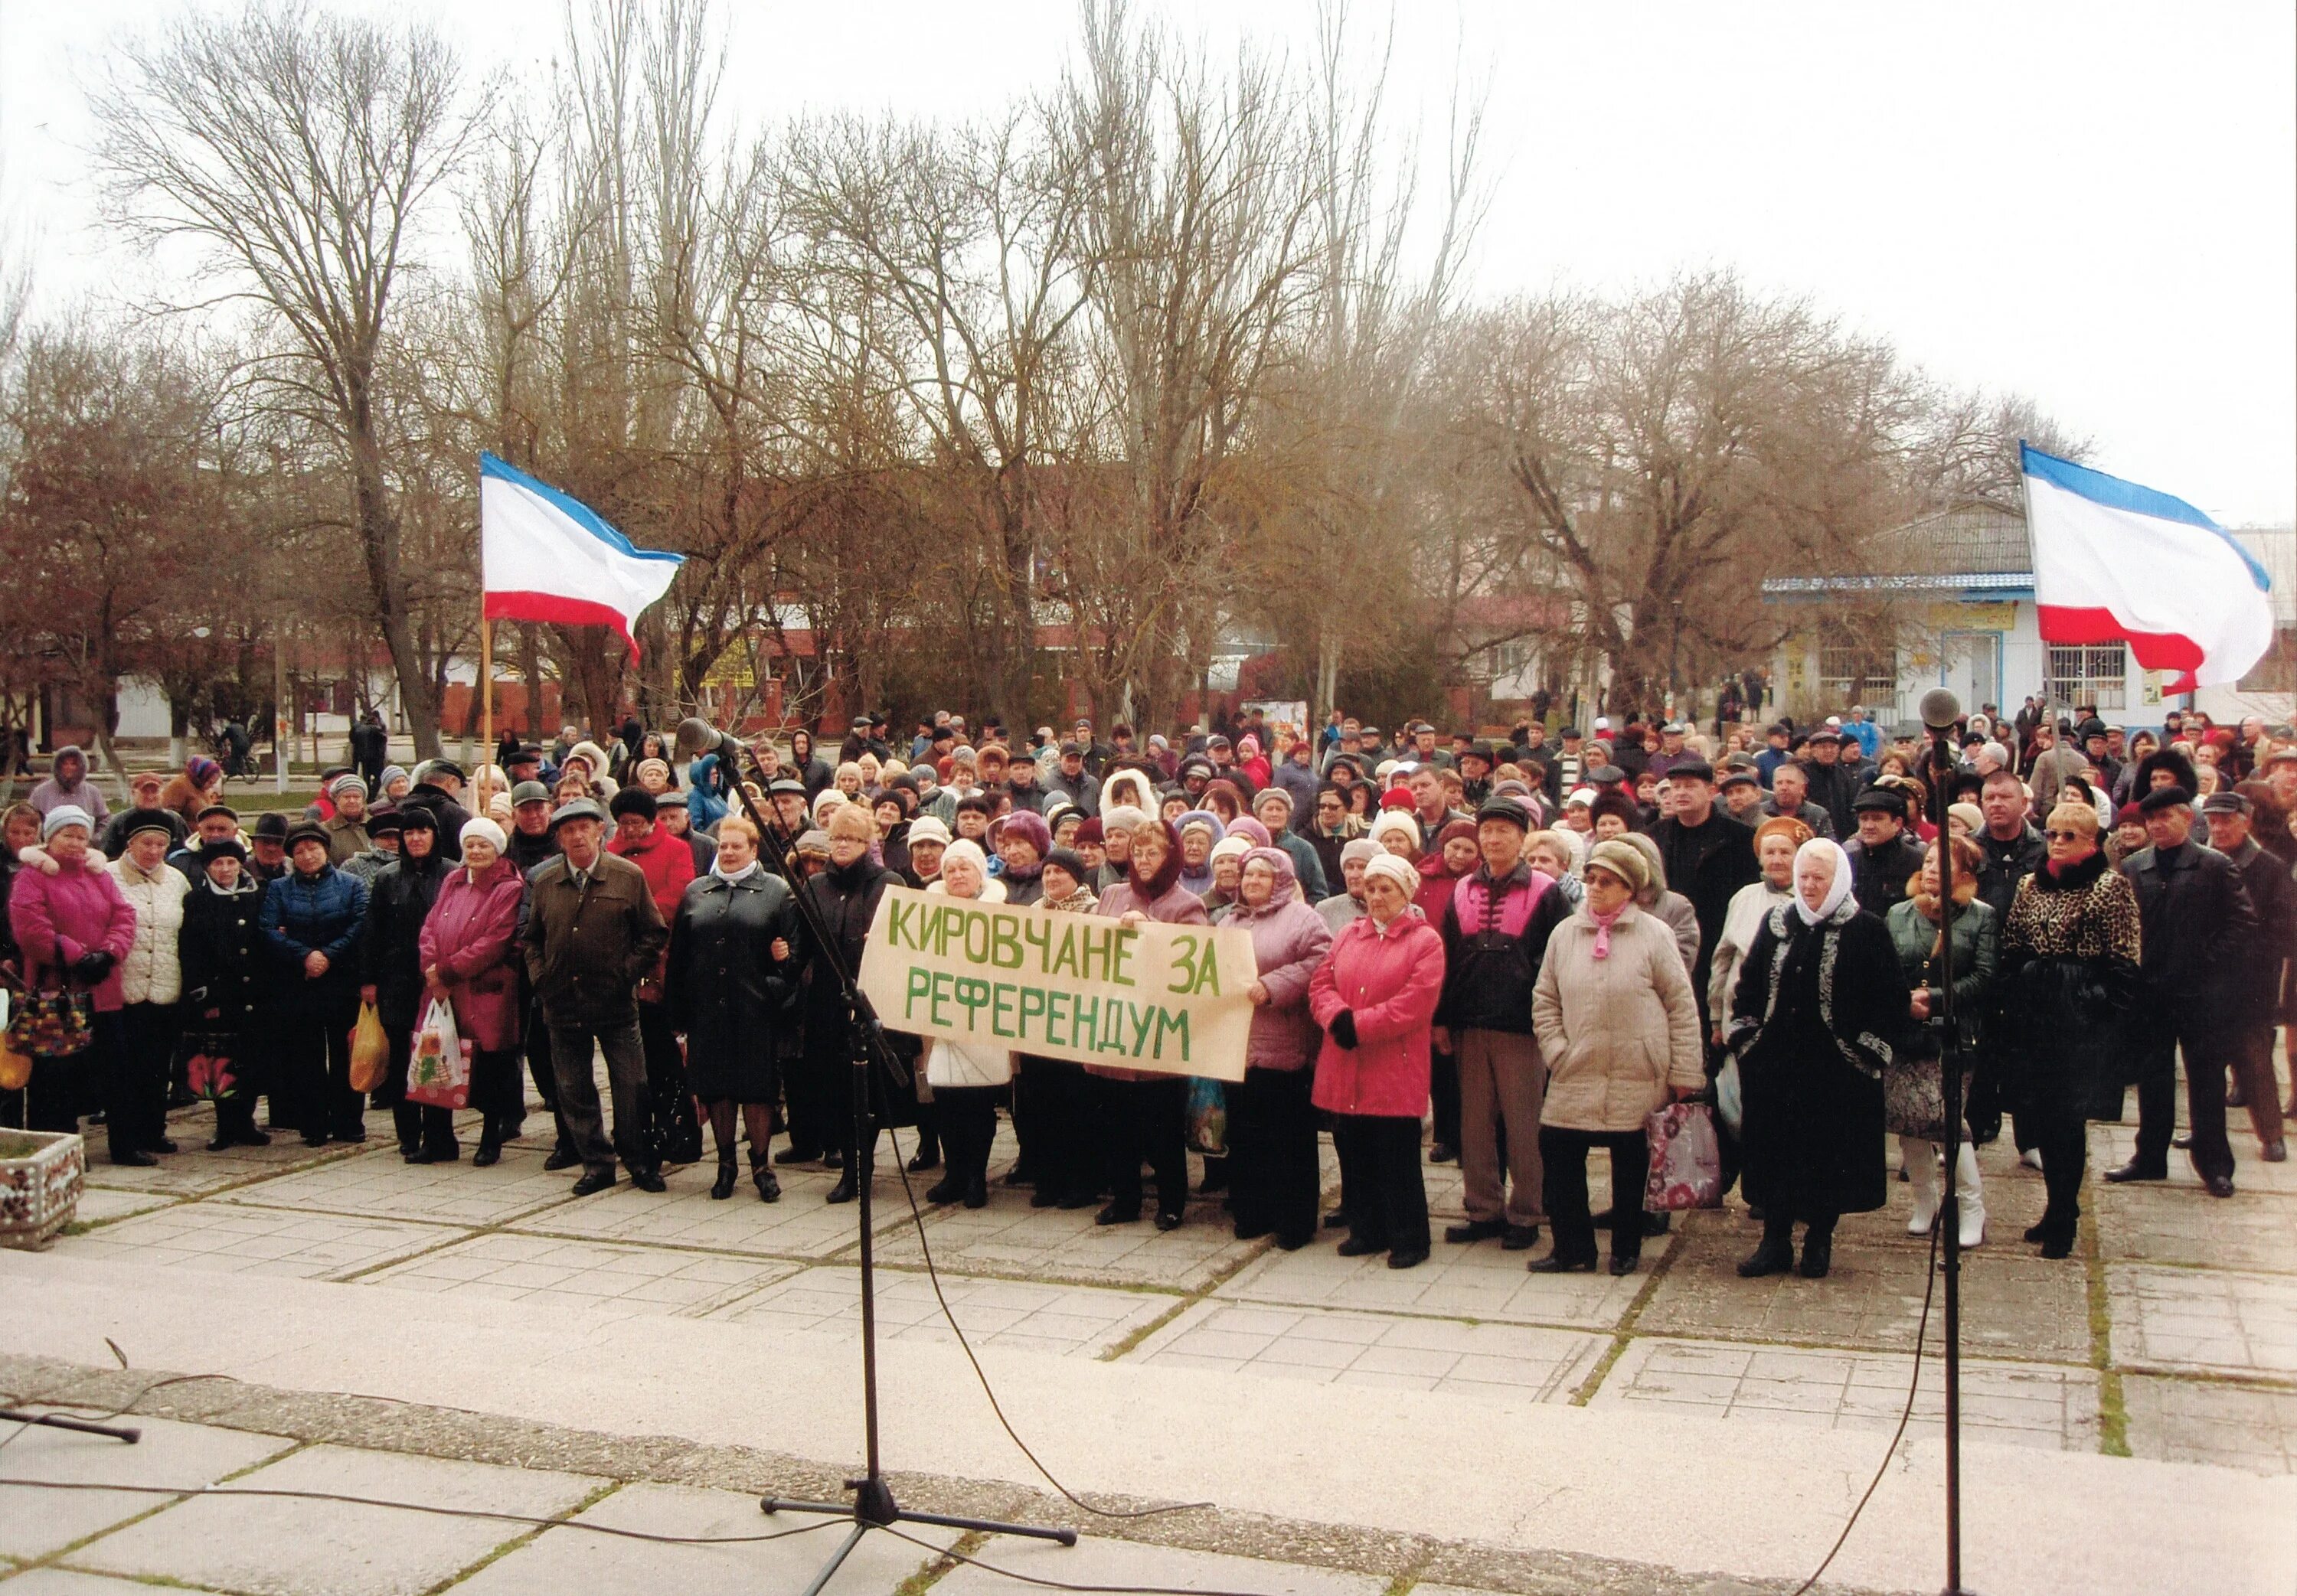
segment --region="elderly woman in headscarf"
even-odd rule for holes
[[[1886,1108],[1914,1191],[1908,1233],[1925,1236],[1937,1220],[1943,1200],[1939,1156],[1944,1126],[1926,1117],[1940,1101],[1945,987],[1951,982],[1957,1035],[1952,1040],[1963,1065],[1962,1101],[1966,1102],[1980,1023],[1996,981],[1999,924],[1991,907],[1975,898],[1983,855],[1975,842],[1955,838],[1950,844],[1932,842],[1904,901],[1891,908],[1886,920],[1906,977],[1913,984],[1905,1045],[1897,1049],[1884,1079]],[[1974,1146],[1965,1128],[1961,1133],[1954,1181],[1960,1247],[1981,1245],[1986,1216]],[[1955,851],[1954,929],[1950,952],[1944,943],[1940,850],[1949,844]]]
[[[1095,1080],[1111,1201],[1096,1215],[1096,1223],[1111,1225],[1138,1221],[1142,1195],[1140,1170],[1144,1160],[1152,1165],[1158,1189],[1156,1227],[1169,1230],[1182,1223],[1187,1191],[1185,1131],[1186,1080],[1181,1076],[1154,1074],[1108,1065],[1087,1065]],[[1131,832],[1129,876],[1101,893],[1096,912],[1130,925],[1150,920],[1169,924],[1209,926],[1209,917],[1199,895],[1181,884],[1181,840],[1171,823],[1145,819]]]
[[[1301,897],[1291,857],[1280,848],[1253,847],[1242,860],[1239,901],[1226,922],[1251,934],[1258,975],[1246,991],[1254,1008],[1243,1081],[1227,1085],[1227,1143],[1237,1239],[1272,1234],[1285,1251],[1304,1246],[1315,1232],[1320,1184],[1311,1091],[1318,1030],[1307,1006],[1311,980],[1332,947],[1332,929]]]
[[[1181,865],[1180,884],[1200,898],[1214,886],[1215,878],[1210,858],[1211,850],[1226,834],[1225,823],[1210,810],[1198,809],[1184,811],[1173,825],[1179,841]]]
[[[1549,1073],[1538,1131],[1545,1206],[1554,1239],[1551,1255],[1527,1266],[1536,1273],[1593,1270],[1596,1261],[1593,1217],[1589,1213],[1586,1170],[1589,1150],[1601,1146],[1609,1153],[1612,1181],[1610,1273],[1624,1276],[1636,1268],[1644,1235],[1642,1186],[1650,1163],[1644,1121],[1670,1097],[1692,1097],[1707,1084],[1695,999],[1676,934],[1641,902],[1653,893],[1651,857],[1628,838],[1599,843],[1587,861],[1585,901],[1550,937],[1533,995],[1532,1020]]]
[[[1741,1136],[1746,1200],[1764,1211],[1764,1239],[1737,1269],[1747,1279],[1781,1272],[1794,1265],[1793,1226],[1806,1226],[1799,1272],[1807,1279],[1823,1278],[1830,1271],[1832,1230],[1840,1213],[1881,1208],[1886,1194],[1882,1077],[1906,1027],[1909,993],[1889,931],[1880,918],[1862,911],[1852,892],[1852,865],[1842,847],[1829,838],[1812,838],[1796,851],[1793,899],[1770,911],[1744,960],[1727,1040],[1740,1064],[1744,1107]]]

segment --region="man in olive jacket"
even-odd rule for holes
[[[559,1109],[586,1170],[572,1189],[580,1197],[613,1186],[617,1151],[640,1190],[662,1191],[657,1154],[644,1134],[646,1071],[638,1024],[636,988],[654,969],[669,935],[645,876],[638,867],[604,851],[605,813],[595,802],[582,798],[560,806],[551,819],[561,853],[531,875],[523,948],[526,969],[549,1032]],[[614,1112],[613,1142],[605,1137],[592,1065],[594,1048],[606,1057]]]

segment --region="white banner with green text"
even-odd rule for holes
[[[861,989],[887,1028],[1018,1052],[1139,1070],[1237,1081],[1243,1078],[1252,1008],[1247,993],[1258,974],[1247,931],[1147,922],[1128,927],[1109,917],[957,899],[902,887],[888,887],[878,903],[859,975]]]

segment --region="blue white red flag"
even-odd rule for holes
[[[2164,691],[2236,683],[2270,647],[2274,635],[2269,576],[2260,563],[2202,511],[2177,498],[2034,449],[2021,441],[2040,635],[2046,643],[2069,645],[2126,641],[2143,669],[2181,673]]]
[[[638,655],[633,627],[642,612],[663,596],[684,560],[677,554],[636,548],[624,536],[582,503],[489,454],[481,455],[481,481],[483,613],[488,620],[523,620],[571,625],[605,625],[616,629]]]

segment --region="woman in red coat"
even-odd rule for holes
[[[469,821],[459,833],[464,863],[443,882],[419,934],[420,958],[429,993],[449,1001],[459,1035],[472,1046],[471,1105],[485,1116],[474,1164],[482,1168],[498,1162],[501,1143],[515,1137],[523,1116],[523,1090],[519,1069],[521,1034],[519,921],[524,883],[514,864],[503,856],[507,839],[496,823],[482,817]]]
[[[1338,1250],[1346,1257],[1387,1251],[1390,1269],[1408,1269],[1427,1260],[1430,1231],[1420,1156],[1420,1116],[1428,1101],[1432,1022],[1445,969],[1442,939],[1411,901],[1419,881],[1412,866],[1387,853],[1367,863],[1364,879],[1365,916],[1345,927],[1310,983],[1310,1011],[1326,1033],[1317,1061],[1313,1101],[1334,1116],[1349,1236]]]

